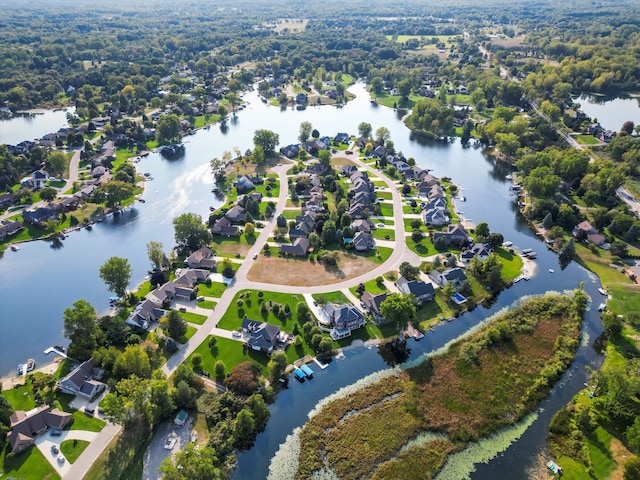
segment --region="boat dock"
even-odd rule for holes
[[[62,351],[55,347],[48,347],[44,352],[44,354],[47,354],[54,353],[59,356],[65,359],[68,358],[66,353]]]

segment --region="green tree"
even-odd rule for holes
[[[380,308],[381,315],[391,321],[395,322],[399,331],[405,328],[408,322],[415,320],[416,312],[415,298],[410,295],[405,295],[397,293],[392,293],[381,303]]]
[[[383,90],[383,80],[381,77],[377,76],[371,79],[370,84],[372,91],[377,95],[379,95]]]
[[[225,365],[223,361],[221,360],[217,360],[214,366],[214,373],[216,377],[216,378],[220,379],[224,378],[225,370]]]
[[[68,356],[78,361],[83,361],[91,358],[93,352],[97,345],[96,338],[96,311],[92,305],[85,300],[79,300],[73,304],[73,308],[66,308],[63,314],[64,328],[64,336],[70,340],[70,344],[68,348]]]
[[[336,240],[336,227],[335,223],[331,220],[327,220],[323,225],[322,234],[322,241],[325,246],[332,245]]]
[[[154,267],[158,269],[162,266],[166,257],[163,248],[163,243],[156,241],[151,241],[146,244],[147,252],[148,257]]]
[[[243,409],[238,414],[234,423],[233,430],[233,436],[234,446],[240,450],[246,450],[252,446],[256,435],[256,427],[253,414],[249,410]]]
[[[161,370],[155,370],[152,375],[149,392],[149,402],[151,425],[154,425],[163,420],[169,417],[172,412],[176,408],[171,395],[167,378]]]
[[[202,367],[202,355],[198,353],[194,353],[191,358],[191,361],[193,365],[195,371],[201,371]]]
[[[56,175],[64,173],[68,162],[67,157],[63,152],[57,151],[53,151],[48,154],[47,158],[47,162],[51,171]]]
[[[376,143],[380,145],[384,145],[390,138],[390,132],[388,128],[384,127],[380,127],[376,130],[375,134],[375,137]]]
[[[253,223],[249,222],[247,222],[244,227],[244,234],[247,236],[253,236],[255,233],[255,226]]]
[[[311,122],[306,121],[302,121],[300,125],[298,140],[302,143],[306,142],[308,140],[313,129]]]
[[[318,153],[318,160],[323,164],[329,167],[331,159],[331,154],[329,150],[320,150]]]
[[[269,371],[271,376],[272,382],[276,382],[283,377],[286,368],[288,364],[288,361],[285,353],[281,351],[274,351],[268,364]]]
[[[175,403],[178,408],[193,408],[196,404],[198,394],[196,389],[189,385],[185,380],[182,380],[177,383],[176,388],[173,394],[173,399]]]
[[[50,203],[51,202],[55,199],[57,195],[57,191],[55,188],[51,187],[45,187],[40,190],[40,198],[45,201]]]
[[[369,138],[371,135],[372,131],[372,127],[370,123],[365,122],[361,122],[358,126],[358,132],[360,137]]]
[[[632,451],[637,453],[640,452],[640,417],[636,417],[633,424],[626,429],[625,435],[630,448]]]
[[[270,412],[261,394],[252,394],[247,400],[246,405],[249,410],[252,414],[254,419],[256,432],[260,432],[264,430],[270,415]]]
[[[174,231],[174,236],[179,248],[183,250],[193,251],[211,241],[211,234],[203,223],[200,215],[193,213],[184,213],[173,219]]]
[[[269,158],[275,155],[275,150],[279,142],[279,136],[278,134],[266,129],[260,129],[255,131],[253,139],[254,145],[262,147],[264,151],[266,157]]]
[[[640,480],[640,458],[636,456],[633,456],[626,461],[624,465],[623,480]]]
[[[408,262],[402,262],[398,269],[400,273],[405,279],[409,281],[414,280],[418,277],[420,272],[419,268],[412,265]]]
[[[156,138],[159,145],[170,144],[180,140],[181,127],[180,122],[180,118],[175,114],[169,114],[165,115],[161,115],[158,119],[156,127]]]
[[[114,256],[110,258],[100,267],[99,274],[101,279],[106,283],[109,290],[119,297],[124,298],[126,294],[126,290],[132,274],[132,269],[127,259]]]
[[[164,459],[158,471],[164,480],[223,480],[228,478],[226,470],[221,464],[216,449],[209,446],[204,446],[197,443],[189,442],[185,448],[174,455],[170,455]]]
[[[476,226],[475,231],[476,235],[485,239],[489,236],[490,232],[489,225],[485,222],[481,222]]]
[[[175,310],[171,310],[168,314],[167,319],[167,330],[170,336],[174,339],[178,339],[186,334],[187,329],[187,325],[180,313]]]
[[[117,359],[114,366],[114,373],[121,378],[127,377],[134,375],[140,378],[149,378],[151,374],[151,369],[149,357],[145,350],[139,345],[129,345]]]

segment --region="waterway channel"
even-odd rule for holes
[[[206,217],[210,207],[220,205],[211,192],[212,178],[208,165],[210,159],[236,147],[243,151],[251,147],[255,129],[268,128],[280,134],[280,146],[296,142],[301,121],[309,121],[324,135],[333,135],[342,131],[356,135],[358,123],[365,121],[374,127],[387,126],[397,150],[414,159],[420,167],[433,169],[436,176],[449,176],[462,187],[466,201],[457,207],[474,222],[486,221],[492,230],[502,234],[520,248],[534,248],[538,253],[538,274],[528,282],[521,282],[502,293],[494,306],[489,309],[479,307],[475,311],[438,328],[412,347],[412,358],[441,346],[499,309],[510,305],[524,295],[575,289],[582,280],[587,291],[597,303],[597,278],[573,263],[561,271],[556,255],[545,248],[519,216],[508,189],[508,167],[483,154],[481,150],[462,146],[457,140],[451,144],[417,138],[400,122],[404,113],[371,104],[362,83],[350,88],[357,98],[343,107],[309,107],[303,111],[273,107],[262,103],[255,92],[246,93],[247,107],[223,130],[214,126],[185,139],[186,151],[183,158],[168,161],[155,152],[137,164],[141,172],[149,172],[154,179],[147,184],[144,195],[145,203],[138,203],[119,216],[109,218],[92,229],[75,232],[61,243],[40,241],[22,245],[19,252],[6,252],[0,262],[0,322],[4,331],[0,338],[0,374],[14,373],[15,365],[32,356],[39,362],[48,360],[41,352],[52,344],[66,344],[62,331],[62,312],[80,298],[88,300],[101,312],[107,311],[110,294],[98,276],[98,268],[111,256],[128,257],[133,269],[132,286],[142,281],[149,266],[145,244],[152,240],[164,242],[166,251],[174,244],[172,218],[184,212],[194,212]],[[300,385],[292,381],[289,389],[279,394],[266,430],[258,436],[255,447],[238,456],[238,466],[233,475],[236,479],[266,478],[271,457],[294,427],[303,425],[317,401],[368,374],[385,367],[376,349],[346,350],[344,357],[333,362],[326,370],[317,372],[313,381]],[[589,338],[566,377],[543,404],[544,411],[520,440],[487,466],[488,471],[479,470],[474,478],[494,478],[498,471],[506,478],[519,478],[535,452],[544,445],[549,416],[577,392],[585,378],[584,366],[597,367],[602,360],[590,345],[601,332],[599,316],[593,310],[587,314],[584,329]],[[24,138],[33,138],[32,132],[24,131]]]

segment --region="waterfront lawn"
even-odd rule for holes
[[[600,143],[600,141],[592,135],[578,135],[574,138],[576,138],[577,142],[583,145],[595,145]]]
[[[9,402],[15,410],[21,410],[28,411],[36,407],[35,398],[30,378],[28,377],[24,385],[0,392]]]
[[[253,320],[262,321],[280,326],[281,329],[288,333],[292,332],[294,323],[297,321],[297,303],[306,301],[302,295],[273,292],[261,292],[255,290],[243,290],[236,294],[231,304],[219,322],[218,327],[230,330],[235,330],[241,327],[242,320],[245,316]],[[281,319],[276,316],[270,303],[274,306],[278,305],[289,306],[291,314],[288,318]],[[264,302],[268,307],[268,311],[263,311],[261,306]],[[260,293],[264,295],[259,296]]]
[[[121,430],[97,459],[84,477],[88,479],[98,479],[107,480],[138,479],[142,477],[143,459],[145,453],[154,436],[154,432],[143,427],[138,426],[128,430]]]
[[[73,464],[86,448],[89,446],[90,442],[82,440],[74,439],[72,440],[67,440],[63,441],[60,445],[60,452],[64,455],[66,459],[69,463]]]
[[[5,448],[0,451],[0,464],[3,474],[3,478],[18,478],[24,480],[59,480],[60,477],[48,461],[36,446],[31,447],[26,451],[14,456],[9,454],[10,448],[8,440],[5,444]]]
[[[374,328],[370,323],[366,323],[363,327],[359,328],[356,330],[352,331],[350,336],[333,342],[334,348],[342,348],[347,347],[351,345],[353,341],[358,340],[366,341],[378,338],[383,338],[378,336],[379,330]]]
[[[226,284],[219,282],[211,282],[210,286],[205,283],[198,284],[198,294],[207,297],[220,298],[226,290]]]
[[[202,371],[208,372],[213,376],[215,364],[218,360],[223,360],[225,367],[225,373],[231,372],[237,365],[245,361],[250,361],[260,366],[264,375],[268,375],[267,365],[270,358],[263,353],[255,351],[251,349],[243,349],[242,341],[235,340],[222,337],[216,337],[216,345],[212,348],[209,347],[209,342],[212,337],[210,334],[196,349],[187,359],[190,366],[193,367],[192,359],[193,355],[197,353],[202,356]]]
[[[336,292],[331,292],[319,294],[313,294],[312,297],[319,305],[323,305],[329,302],[336,304],[350,303],[346,296],[340,291],[334,291]]]
[[[207,316],[189,312],[179,312],[180,315],[186,322],[194,324],[201,325],[207,320]]]
[[[495,251],[499,257],[503,266],[502,271],[502,279],[506,281],[512,280],[521,274],[521,270],[523,265],[523,261],[521,257],[502,247],[497,247]]]
[[[378,240],[387,240],[391,241],[395,240],[395,230],[391,229],[382,229],[378,228],[372,231],[374,236],[373,237]]]

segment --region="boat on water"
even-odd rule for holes
[[[601,293],[603,295],[607,295],[607,294],[606,290],[602,288],[598,288],[599,293]]]
[[[299,367],[305,375],[307,377],[305,378],[312,379],[313,377],[313,370],[305,364],[303,364]]]
[[[36,363],[34,359],[28,359],[26,363],[24,364],[19,364],[17,368],[17,374],[18,376],[23,375],[35,369]]]
[[[549,271],[550,273],[554,273],[555,271],[555,270],[550,268]]]
[[[415,330],[414,335],[414,339],[417,341],[421,340],[424,336],[425,335],[421,332],[417,330]]]
[[[20,249],[17,245],[13,244],[10,247],[11,250],[15,252],[16,251],[20,250]]]
[[[605,303],[601,303],[598,307],[598,311],[601,312],[605,311],[606,307],[606,304]]]
[[[305,380],[305,375],[302,370],[296,367],[293,372],[296,379],[301,383],[303,383]]]

